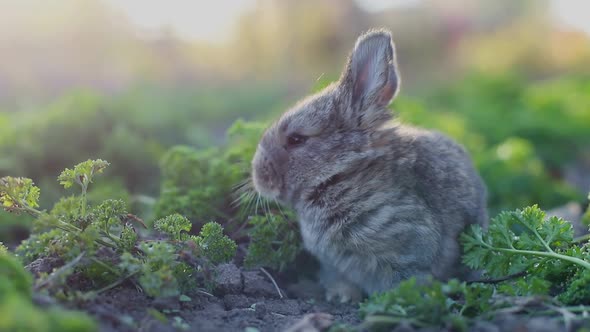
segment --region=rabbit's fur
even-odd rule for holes
[[[326,288],[328,298],[338,297],[345,301],[359,296],[361,290],[367,293],[386,290],[412,276],[422,279],[429,274],[441,280],[461,274],[459,236],[468,224],[486,225],[486,189],[463,148],[442,133],[415,128],[395,122],[387,107],[397,92],[400,82],[391,35],[386,31],[369,31],[358,39],[340,80],[317,94],[303,100],[285,114],[267,130],[260,141],[252,163],[254,186],[261,195],[278,200],[294,208],[297,214],[305,248],[318,258],[322,266],[320,279]]]

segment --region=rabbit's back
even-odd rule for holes
[[[447,136],[437,131],[430,131],[404,126],[401,135],[409,137],[403,138],[412,142],[410,146],[415,152],[416,158],[412,166],[413,172],[417,179],[415,188],[417,193],[425,199],[434,211],[447,215],[462,214],[465,225],[476,223],[485,227],[487,222],[486,201],[486,187],[474,167],[469,156],[463,147]]]
[[[485,185],[475,169],[468,154],[463,147],[445,135],[435,131],[420,130],[406,127],[408,131],[412,131],[412,148],[416,153],[416,159],[411,167],[416,178],[415,187],[417,195],[423,199],[428,208],[434,215],[442,236],[439,246],[440,257],[435,261],[432,272],[437,278],[445,279],[463,272],[459,265],[461,251],[458,241],[458,236],[468,225],[478,224],[487,229],[488,217],[486,207],[487,193]]]
[[[384,290],[393,286],[400,281],[427,271],[442,280],[462,273],[459,257],[461,252],[456,238],[467,225],[476,223],[485,226],[487,218],[485,206],[486,190],[464,149],[445,135],[435,132],[401,125],[383,132],[373,154],[374,158],[356,167],[356,172],[348,173],[348,179],[322,193],[324,202],[300,210],[300,222],[304,243],[307,249],[316,255],[324,265],[330,265],[369,292]]]

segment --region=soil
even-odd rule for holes
[[[224,264],[219,267],[216,282],[216,291],[210,294],[203,291],[189,294],[190,300],[180,301],[178,297],[153,300],[130,285],[124,285],[104,293],[90,301],[78,304],[77,309],[81,309],[95,316],[100,325],[100,331],[182,331],[182,324],[187,331],[249,331],[280,331],[284,331],[295,325],[307,315],[303,329],[293,331],[314,331],[309,329],[316,325],[318,331],[330,325],[334,321],[357,325],[360,321],[358,314],[358,305],[330,303],[320,300],[322,291],[314,282],[306,281],[291,285],[279,293],[269,277],[260,270],[244,271],[232,264]],[[317,315],[317,313],[330,313],[330,315]]]
[[[305,280],[295,283],[290,283],[282,279],[275,279],[265,270],[245,270],[233,264],[223,264],[217,267],[214,292],[196,291],[183,297],[153,299],[147,296],[132,284],[124,284],[101,294],[91,300],[70,303],[69,307],[87,312],[96,318],[101,332],[138,331],[152,332],[181,331],[218,331],[263,332],[268,331],[313,332],[326,331],[333,323],[343,323],[354,326],[361,322],[358,311],[358,304],[329,303],[323,300],[323,289],[315,281]],[[476,332],[527,331],[567,332],[590,328],[590,318],[578,319],[566,319],[567,313],[562,316],[542,317],[532,317],[520,314],[530,305],[535,306],[534,298],[528,300],[521,298],[528,303],[515,303],[514,308],[509,308],[490,321],[477,321],[467,330]],[[401,332],[457,331],[452,328],[426,328],[416,329],[409,325],[401,324],[390,331]],[[46,297],[38,296],[35,301],[40,305],[45,306],[55,305],[55,300]],[[46,261],[29,265],[30,270],[45,270],[46,262],[53,266],[53,262]]]

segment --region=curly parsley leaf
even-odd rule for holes
[[[554,264],[553,260],[560,260],[575,264],[581,267],[590,269],[590,261],[586,258],[566,253],[573,240],[573,230],[571,224],[560,218],[554,217],[546,218],[546,214],[535,205],[519,210],[508,212],[503,212],[493,219],[486,234],[479,225],[472,226],[470,230],[460,236],[465,252],[462,262],[474,269],[482,269],[489,275],[495,277],[504,276],[523,271],[531,272],[534,270],[538,272],[539,267]]]

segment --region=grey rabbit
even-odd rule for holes
[[[462,274],[465,269],[460,263],[460,247],[457,236],[471,223],[487,227],[486,189],[465,150],[451,139],[438,132],[416,128],[395,122],[388,106],[399,90],[400,81],[391,34],[384,30],[372,30],[359,37],[339,80],[318,93],[302,100],[266,130],[258,145],[252,164],[252,177],[255,189],[264,197],[275,199],[293,208],[297,215],[305,248],[319,259],[321,265],[320,280],[325,287],[327,300],[359,300],[363,294],[388,290],[403,280],[413,276],[424,281],[428,275],[443,280]]]

